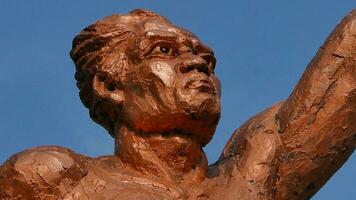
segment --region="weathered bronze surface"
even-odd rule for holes
[[[210,167],[202,147],[211,140],[220,116],[220,83],[214,73],[215,59],[212,50],[191,33],[172,24],[162,16],[146,10],[135,10],[126,15],[115,15],[105,18],[86,28],[75,37],[72,50],[70,54],[76,66],[76,78],[82,102],[89,109],[92,119],[107,129],[115,139],[115,155],[91,158],[59,146],[36,147],[13,155],[0,167],[0,199],[230,199],[307,199],[317,192],[354,151],[356,139],[356,11],[352,11],[335,29],[313,59],[288,99],[273,106],[251,118],[233,133],[218,161]]]

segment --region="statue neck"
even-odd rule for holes
[[[115,155],[118,156],[123,163],[128,165],[132,168],[141,173],[177,180],[178,179],[188,179],[192,181],[202,181],[206,176],[208,164],[206,156],[199,143],[194,138],[177,133],[158,134],[152,133],[137,133],[129,129],[125,126],[123,126],[116,132],[115,147]]]

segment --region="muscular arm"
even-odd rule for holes
[[[278,125],[278,131],[281,139],[283,156],[279,166],[277,187],[277,199],[282,199],[286,197],[293,196],[307,198],[313,195],[349,157],[354,150],[356,142],[356,49],[356,11],[353,11],[340,23],[326,41],[310,64],[292,93],[285,103],[278,111],[276,117]]]
[[[0,199],[39,199],[48,198],[63,197],[72,186],[78,183],[78,182],[86,173],[79,155],[78,157],[74,152],[61,147],[51,146],[49,147],[38,147],[27,150],[14,155],[5,162],[0,168]]]
[[[249,181],[255,192],[259,194],[261,199],[307,199],[317,192],[336,171],[344,163],[354,150],[356,142],[356,11],[353,11],[338,25],[309,65],[289,98],[285,101],[252,118],[236,131],[226,146],[219,162],[224,164],[235,160],[240,174]]]

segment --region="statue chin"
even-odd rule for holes
[[[199,119],[211,121],[212,119],[216,120],[219,119],[220,115],[220,100],[215,95],[208,93],[201,92],[197,92],[193,94],[195,95],[181,95],[179,99],[179,105],[181,105],[182,106],[185,113],[189,114],[189,118],[193,120]]]
[[[136,117],[128,120],[129,124],[126,124],[134,131],[149,135],[150,134],[176,135],[193,136],[197,139],[199,143],[204,144],[208,143],[215,131],[220,115],[220,104],[212,98],[204,98],[200,102],[194,101],[187,101],[179,103],[179,107],[168,109],[166,111],[160,110],[160,112],[147,112],[144,114],[136,115]]]
[[[182,132],[188,133],[198,138],[201,142],[205,144],[209,142],[215,131],[217,125],[220,118],[220,102],[218,98],[214,98],[214,96],[207,94],[200,94],[197,95],[189,101],[189,99],[185,99],[185,101],[180,103],[182,105],[186,123],[182,123],[182,127],[181,128]]]

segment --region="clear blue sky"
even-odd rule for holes
[[[218,1],[169,1],[165,0],[145,1],[124,0],[88,1],[60,1],[38,0],[29,1],[1,0],[0,5],[0,107],[0,164],[14,153],[30,147],[41,145],[58,145],[68,147],[77,152],[94,156],[113,153],[113,141],[103,129],[91,121],[88,112],[80,102],[74,79],[74,66],[69,57],[72,39],[81,29],[102,17],[116,13],[125,13],[135,8],[147,8],[166,16],[173,22],[194,32],[204,42],[214,49],[218,61],[217,74],[221,80],[223,89],[222,98],[222,116],[214,139],[205,149],[211,163],[215,161],[232,132],[250,117],[267,107],[287,97],[316,51],[341,18],[356,6],[356,0],[308,0],[288,1],[284,0],[258,1],[254,0]],[[356,157],[355,154],[313,199],[356,199]]]

